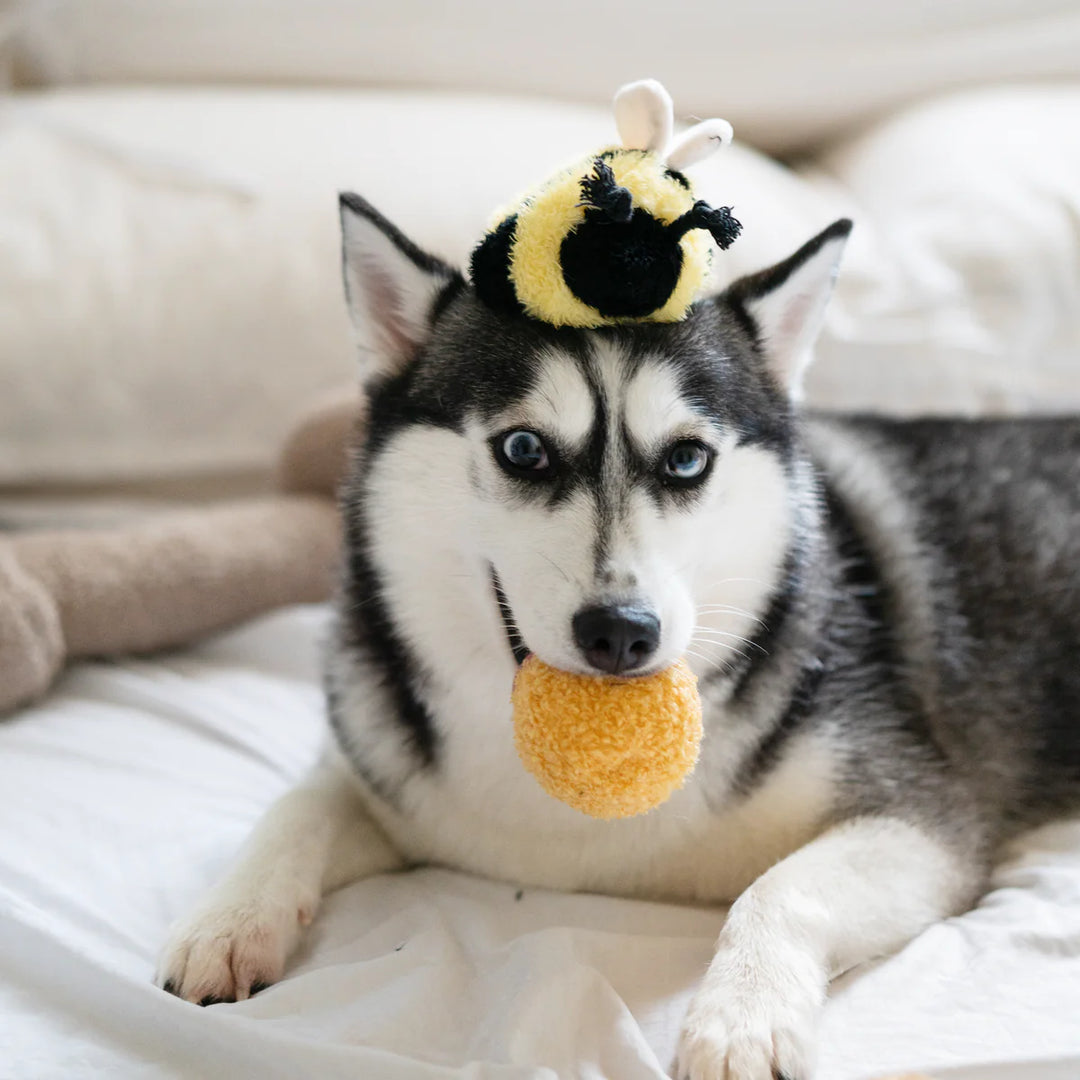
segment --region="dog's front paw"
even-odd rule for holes
[[[310,922],[314,913],[315,901],[273,896],[273,889],[265,894],[241,898],[213,897],[191,916],[174,927],[162,952],[155,981],[163,989],[189,1001],[204,1005],[227,1001],[243,1000],[279,979],[302,926]]]
[[[703,984],[691,1002],[679,1042],[675,1077],[681,1080],[812,1080],[816,1055],[816,1029],[823,991],[809,971],[799,971],[797,967],[778,971],[775,961],[757,967],[752,957],[718,954]]]
[[[726,1007],[702,1001],[699,995],[690,1011],[680,1039],[676,1077],[680,1080],[810,1080],[813,1074],[814,1048],[813,1018],[800,1015],[799,1010],[780,1008],[772,1010],[762,1005],[748,1009]]]

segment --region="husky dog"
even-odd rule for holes
[[[685,322],[564,330],[486,309],[460,274],[413,244],[360,197],[342,197],[345,278],[369,396],[368,426],[343,495],[348,557],[326,677],[334,747],[313,776],[268,811],[230,874],[171,936],[158,973],[161,986],[193,1002],[241,999],[276,979],[324,893],[359,877],[428,861],[540,887],[734,903],[682,1029],[675,1073],[690,1080],[806,1080],[814,1071],[816,1019],[832,976],[900,946],[933,921],[965,909],[978,897],[995,849],[1006,836],[1066,809],[1080,789],[1080,423],[1071,420],[910,422],[801,416],[794,404],[851,224],[839,220],[784,261],[697,303]],[[514,750],[508,699],[524,651],[567,671],[647,674],[688,655],[697,674],[706,716],[702,757],[688,784],[657,810],[628,820],[595,821],[550,798],[524,770]]]

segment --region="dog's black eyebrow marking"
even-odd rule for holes
[[[664,485],[661,480],[659,470],[661,461],[668,453],[671,443],[669,435],[660,444],[660,460],[652,447],[649,454],[641,452],[624,414],[620,419],[620,437],[628,476],[634,477],[636,485],[647,492],[656,506],[662,507],[666,499],[672,495],[693,494],[690,488],[677,491]]]

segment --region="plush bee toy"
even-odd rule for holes
[[[606,149],[572,165],[523,197],[511,211],[502,215],[473,253],[470,270],[479,297],[494,308],[522,313],[556,326],[592,327],[637,321],[675,322],[683,319],[707,280],[714,241],[725,250],[742,229],[728,207],[713,208],[695,197],[683,170],[732,140],[731,125],[715,118],[697,124],[672,145],[673,104],[665,89],[653,79],[625,85],[615,96],[614,111],[622,146]]]

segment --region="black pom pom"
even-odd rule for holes
[[[625,224],[629,222],[633,213],[632,195],[627,188],[617,185],[613,172],[609,165],[598,157],[594,163],[593,173],[585,176],[580,182],[582,201],[578,204],[601,212],[614,223]]]

